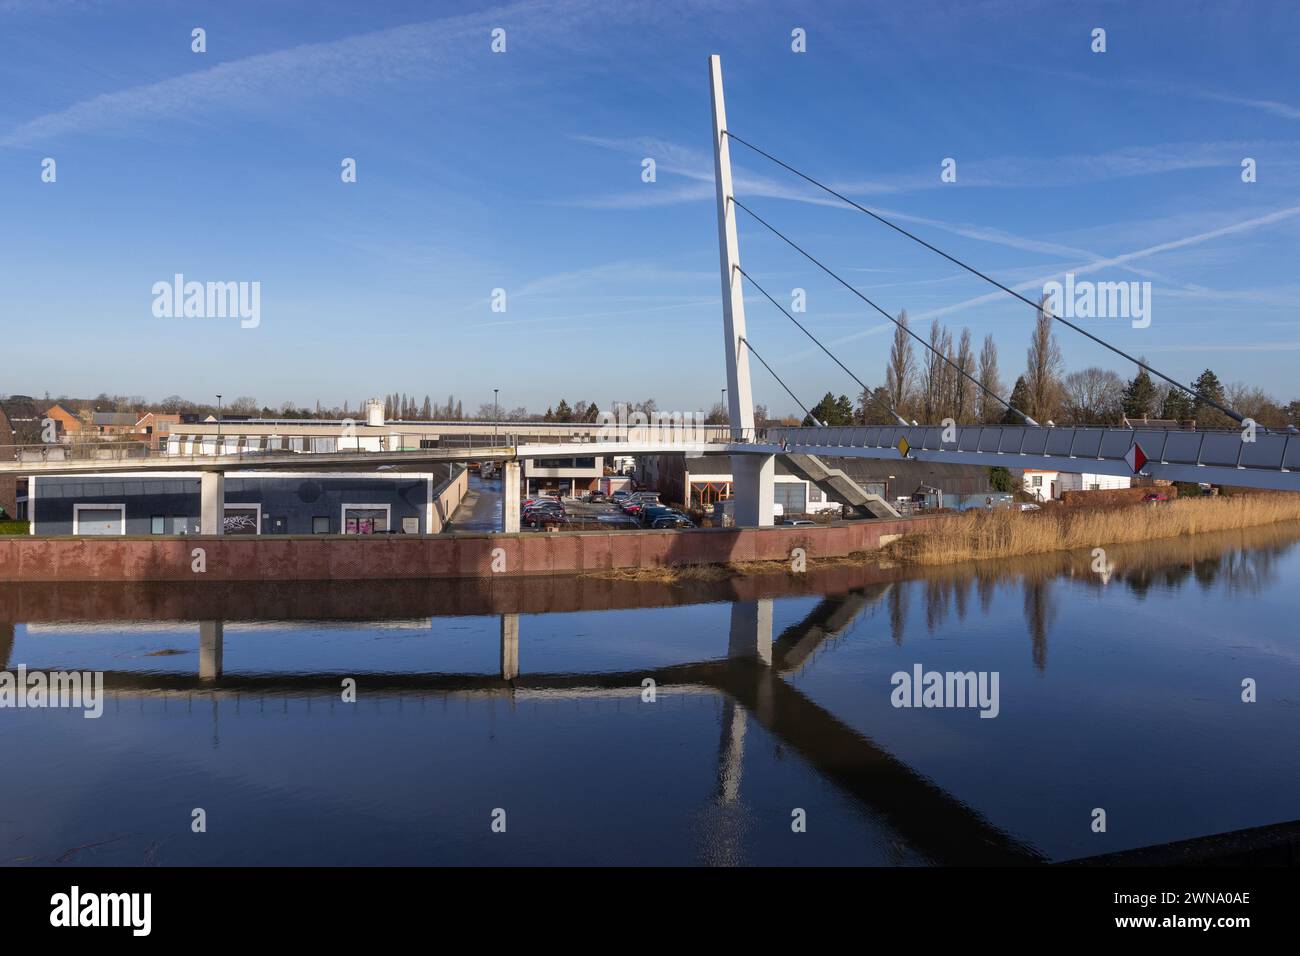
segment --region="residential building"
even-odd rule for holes
[[[181,418],[179,414],[148,412],[139,418],[133,428],[132,435],[139,440],[147,443],[151,449],[157,449],[164,446],[174,427],[180,424]]]
[[[45,409],[45,417],[54,421],[61,441],[74,440],[84,431],[88,430],[88,424],[84,417],[75,410],[60,402],[56,402]]]
[[[125,436],[133,430],[140,416],[133,412],[108,412],[94,411],[91,417],[91,429],[98,437]]]
[[[1083,473],[1075,473],[1036,469],[1024,469],[1021,477],[1023,490],[1028,494],[1040,500],[1059,500],[1065,491],[1085,491],[1118,489],[1131,487],[1132,481],[1129,477]]]

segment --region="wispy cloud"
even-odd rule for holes
[[[1100,258],[1040,276],[1013,286],[1018,291],[1041,290],[1041,286],[1048,281],[1062,278],[1066,270],[1078,275],[1093,273],[1102,269],[1125,265],[1133,261],[1189,247],[1227,236],[1241,234],[1300,215],[1300,205],[1287,207],[1256,217],[1106,258]],[[1001,299],[1006,293],[999,290],[915,316],[918,320],[935,318],[981,304]]]
[[[28,147],[68,134],[120,129],[134,124],[190,116],[215,108],[260,107],[268,102],[282,103],[298,97],[336,94],[375,84],[409,81],[435,76],[451,65],[462,72],[468,68],[464,54],[468,44],[479,44],[486,53],[492,27],[526,27],[535,40],[570,50],[584,34],[577,28],[598,6],[591,0],[564,0],[542,3],[532,0],[486,11],[386,29],[327,42],[309,44],[242,58],[157,82],[103,94],[21,123],[0,137],[0,146]]]

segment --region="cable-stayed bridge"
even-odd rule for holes
[[[647,454],[729,455],[738,526],[771,525],[776,456],[895,459],[984,467],[1033,468],[1292,491],[1300,491],[1300,434],[1269,432],[1225,405],[1218,397],[1202,394],[1063,317],[1042,311],[1046,308],[732,132],[727,126],[720,60],[714,55],[709,62],[711,89],[728,426],[704,429],[652,423],[635,427],[575,426],[572,440],[509,442],[404,450],[313,452],[261,451],[232,454],[176,454],[173,448],[133,455],[108,443],[79,458],[56,446],[15,450],[15,460],[0,462],[0,475],[74,474],[162,470],[203,472],[204,513],[218,513],[209,498],[221,494],[221,475],[233,469],[319,469],[408,467],[439,461],[492,460],[505,462],[507,531],[518,511],[518,462],[528,459]],[[988,283],[1035,310],[1242,425],[1241,431],[1057,426],[1040,423],[985,386],[734,194],[730,155],[733,141],[875,221]],[[863,389],[864,400],[883,402],[872,389],[740,265],[737,211],[743,212],[881,316],[897,326],[969,384],[1006,409],[1004,419],[1021,424],[971,425],[908,422],[893,406],[887,409],[894,426],[824,427],[751,343],[746,328],[744,282],[750,283]],[[755,427],[749,360],[751,354],[805,412],[813,427]],[[512,423],[500,423],[501,434],[508,434]]]

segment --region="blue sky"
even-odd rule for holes
[[[1069,269],[1101,281],[1152,281],[1152,325],[1137,330],[1121,319],[1090,319],[1086,327],[1187,381],[1208,365],[1225,381],[1249,381],[1287,400],[1299,398],[1300,98],[1300,8],[1287,2],[1176,2],[654,3],[168,2],[0,0],[0,276],[9,394],[253,395],[265,403],[331,404],[394,391],[460,397],[471,410],[501,387],[503,406],[655,398],[662,409],[708,408],[724,382],[706,55],[721,53],[732,129],[1004,280],[1032,291]],[[1007,385],[1023,367],[1033,312],[855,212],[843,210],[770,163],[734,147],[738,196],[895,314],[905,308],[922,329],[933,316],[997,339]],[[892,327],[741,214],[741,264],[779,298],[807,289],[807,321],[867,383],[880,383]],[[751,340],[802,399],[856,387],[751,288],[747,304]],[[260,281],[261,325],[249,330],[230,319],[155,318],[151,286],[179,272],[196,281]],[[1100,364],[1131,374],[1107,352],[1061,329],[1067,369]],[[765,371],[754,367],[755,399],[779,411],[794,406]],[[358,182],[340,182],[342,157],[357,159]],[[943,158],[957,159],[957,183],[939,182]],[[506,29],[507,53],[490,52],[492,28]],[[1241,182],[1242,158],[1258,161],[1258,182]],[[207,30],[207,53],[190,51],[193,27]],[[790,51],[793,28],[807,30],[807,53]],[[1093,28],[1107,30],[1107,52],[1090,52]],[[43,158],[57,160],[57,183],[41,182]],[[657,182],[641,182],[642,158],[656,159]],[[507,312],[491,312],[490,292],[506,289]]]

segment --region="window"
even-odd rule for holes
[[[151,534],[166,534],[166,516],[162,515],[155,515],[151,517]]]
[[[330,534],[330,520],[328,516],[313,516],[312,521],[312,534]]]
[[[180,515],[173,515],[171,519],[172,523],[172,533],[176,535],[183,535],[187,533],[188,527],[188,520],[186,516]]]
[[[595,457],[581,457],[568,459],[535,459],[530,462],[530,469],[540,470],[545,469],[590,469],[595,467]]]
[[[802,482],[779,482],[774,484],[773,492],[774,496],[774,504],[781,505],[785,514],[802,513],[806,512],[806,485]]]
[[[387,532],[389,525],[389,505],[343,504],[341,511],[343,534],[370,534]]]
[[[824,498],[823,493],[820,488],[813,485],[808,486],[808,498],[810,502],[817,503],[823,502]]]
[[[251,505],[225,505],[223,528],[225,535],[255,535],[260,533],[260,513],[261,507],[258,503]]]
[[[1031,487],[1042,487],[1043,483],[1043,475],[1031,475]]]

